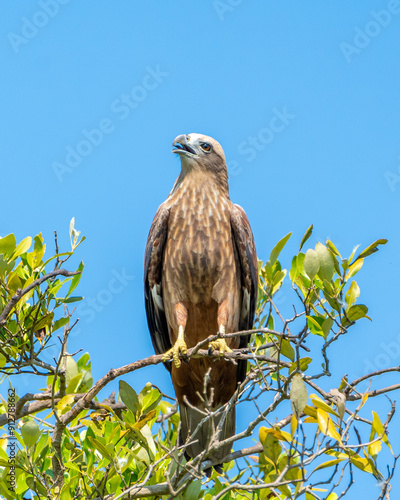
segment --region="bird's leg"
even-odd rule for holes
[[[228,305],[227,300],[223,300],[218,307],[218,317],[217,317],[219,328],[218,335],[222,338],[219,338],[209,343],[209,351],[218,350],[221,357],[225,354],[223,353],[233,352],[226,343],[225,339],[223,337],[225,334],[226,329],[226,325],[228,321]]]
[[[184,334],[185,329],[187,320],[187,309],[181,302],[175,305],[174,312],[175,316],[178,326],[178,336],[172,348],[165,352],[163,356],[163,361],[168,361],[172,359],[176,367],[179,368],[181,365],[180,354],[184,360],[187,359],[187,346],[185,341]]]

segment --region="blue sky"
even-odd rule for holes
[[[229,165],[231,199],[245,208],[254,230],[259,258],[266,260],[273,245],[290,230],[294,233],[281,258],[287,268],[306,228],[314,223],[312,245],[329,237],[345,256],[357,244],[365,247],[377,238],[389,238],[388,244],[367,260],[358,280],[361,290],[360,302],[368,304],[373,322],[360,322],[332,353],[335,364],[332,388],[345,372],[352,379],[370,370],[400,365],[400,337],[398,299],[399,266],[400,152],[400,46],[399,42],[400,6],[398,1],[309,2],[231,0],[199,2],[122,2],[59,0],[4,2],[0,19],[1,92],[0,147],[3,211],[0,236],[15,232],[17,239],[43,232],[49,251],[53,250],[53,230],[57,230],[62,248],[68,249],[68,228],[71,217],[87,239],[77,252],[86,265],[79,291],[87,300],[77,309],[81,322],[71,340],[70,351],[82,348],[92,355],[94,376],[99,379],[107,370],[153,354],[145,318],[142,291],[142,261],[148,230],[158,205],[166,198],[180,169],[179,159],[170,153],[172,141],[178,134],[196,132],[213,136],[223,145]],[[165,391],[172,392],[168,376],[161,365],[126,378],[138,390],[149,380],[157,382]],[[369,500],[378,496],[373,480],[366,478],[353,489]],[[289,309],[292,299],[290,287],[284,286],[279,301]],[[14,380],[19,393],[30,389],[31,380]],[[389,384],[397,381],[395,374],[384,381]],[[390,406],[382,400],[382,416]],[[393,430],[392,439],[399,441],[399,431]],[[49,349],[49,361],[57,351]],[[399,480],[393,493],[400,493]]]

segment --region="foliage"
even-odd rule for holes
[[[203,472],[212,465],[206,454],[186,463],[183,446],[178,447],[179,417],[175,401],[149,382],[138,394],[120,377],[118,399],[112,394],[100,403],[98,394],[110,381],[150,364],[162,363],[161,356],[154,356],[111,371],[93,385],[89,353],[72,355],[67,352],[68,335],[74,326],[67,305],[81,298],[72,296],[81,276],[83,263],[72,274],[60,267],[71,257],[82,240],[70,221],[71,251],[59,254],[56,238],[56,254],[44,261],[45,247],[41,234],[35,237],[33,247],[29,236],[17,245],[13,234],[0,239],[0,369],[5,387],[10,375],[29,373],[48,377],[46,387],[37,394],[16,395],[10,383],[9,398],[1,398],[0,423],[4,431],[0,444],[0,494],[7,499],[23,499],[29,489],[37,499],[128,498],[233,499],[337,499],[339,486],[345,495],[353,483],[355,471],[373,476],[381,485],[381,499],[388,492],[397,457],[393,459],[393,468],[383,477],[387,465],[379,460],[384,446],[393,454],[387,428],[394,412],[394,405],[386,416],[366,412],[367,400],[400,387],[399,385],[361,392],[358,386],[372,376],[377,380],[377,372],[350,382],[344,377],[340,385],[327,392],[318,381],[330,375],[332,361],[329,357],[329,347],[343,337],[355,323],[367,317],[368,306],[358,303],[360,289],[354,277],[361,269],[366,258],[387,240],[378,240],[356,256],[357,249],[344,259],[330,240],[302,252],[313,228],[308,229],[292,262],[289,274],[296,303],[292,318],[284,319],[274,300],[288,274],[278,259],[291,234],[283,238],[273,249],[267,262],[259,262],[259,296],[254,334],[249,348],[224,354],[227,359],[247,358],[249,367],[247,376],[228,405],[245,405],[250,422],[231,440],[237,450],[226,458],[222,475],[213,470],[210,478]],[[53,366],[39,358],[55,333],[61,329],[60,354]],[[204,344],[188,352],[189,356],[210,356]],[[253,435],[258,440],[250,447],[243,440]],[[220,446],[217,429],[213,447]],[[17,443],[15,457],[9,452]],[[317,367],[320,356],[323,361],[322,369]]]

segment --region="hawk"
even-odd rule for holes
[[[236,363],[220,359],[214,360],[207,357],[186,360],[186,351],[211,335],[229,333],[251,329],[253,325],[258,285],[257,257],[252,230],[244,210],[238,205],[233,204],[229,198],[228,173],[223,149],[217,141],[204,135],[192,133],[188,135],[180,135],[174,140],[172,152],[181,157],[181,171],[167,199],[158,208],[149,232],[145,254],[144,272],[146,313],[153,346],[157,354],[164,354],[163,360],[170,373],[180,408],[181,422],[181,443],[187,443],[186,455],[193,458],[206,450],[222,417],[224,421],[218,437],[221,442],[235,434],[235,405],[225,415],[222,411],[199,426],[205,415],[205,399],[214,411],[227,403],[246,374],[247,360],[240,360]],[[219,338],[208,345],[209,350],[218,350],[220,355],[233,349],[247,347],[249,335],[231,338]],[[217,464],[231,451],[231,443],[208,455]]]

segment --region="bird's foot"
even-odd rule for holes
[[[219,351],[220,358],[221,357],[226,353],[232,352],[232,349],[230,349],[223,338],[220,338],[213,341],[209,342],[209,353],[211,353],[215,350]],[[224,334],[225,333],[225,329],[221,324],[219,332],[220,334]]]
[[[179,326],[179,332],[178,337],[173,347],[164,353],[162,360],[164,362],[172,360],[178,369],[181,365],[181,361],[180,356],[185,362],[187,359],[187,347],[186,343],[184,339],[184,332],[183,327]]]

